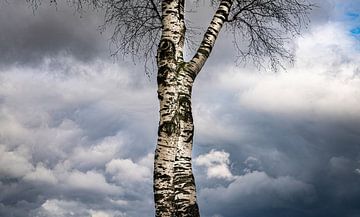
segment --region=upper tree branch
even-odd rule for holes
[[[197,75],[205,63],[208,58],[210,54],[221,29],[222,29],[223,24],[227,21],[231,6],[232,6],[233,0],[221,0],[220,4],[214,16],[213,17],[201,43],[196,53],[193,58],[192,58],[188,64],[192,72],[196,75]]]
[[[158,12],[158,8],[155,3],[154,0],[149,0],[151,3],[153,9],[156,13],[157,16],[160,21],[161,19],[161,15],[159,11]]]
[[[103,8],[105,8],[105,26],[110,28],[113,33],[111,39],[114,50],[112,50],[114,56],[119,53],[133,57],[134,62],[141,58],[145,59],[146,63],[150,63],[145,65],[146,72],[151,72],[155,67],[155,60],[157,46],[160,38],[162,27],[160,12],[160,0],[103,0]],[[150,65],[150,69],[146,68]]]
[[[285,46],[290,42],[294,36],[300,34],[300,30],[308,23],[308,19],[307,15],[314,5],[304,0],[237,0],[230,14],[228,21],[233,31],[235,47],[237,48],[240,54],[240,59],[245,60],[251,58],[255,64],[262,66],[267,62],[276,70],[278,66],[282,67],[282,59],[293,60],[293,55],[291,50]],[[238,44],[240,40],[242,43]]]

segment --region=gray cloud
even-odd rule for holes
[[[83,13],[81,19],[79,14],[75,12],[73,8],[67,7],[64,1],[60,1],[57,7],[51,6],[44,2],[38,9],[34,11],[29,4],[25,4],[23,0],[11,0],[6,3],[0,3],[0,21],[1,31],[0,50],[1,48],[0,61],[0,65],[23,64],[37,64],[41,62],[44,57],[55,57],[62,52],[67,55],[71,55],[82,61],[89,61],[100,56],[109,56],[109,52],[107,48],[107,35],[100,35],[100,31],[97,31],[98,26],[103,25],[101,15],[93,12]]]
[[[216,182],[199,177],[200,186],[207,189],[200,198],[203,204],[211,204],[212,210],[207,209],[202,212],[208,216],[238,216],[240,212],[246,216],[273,216],[280,215],[303,216],[351,216],[359,213],[359,207],[352,201],[356,201],[359,195],[357,168],[359,164],[359,126],[360,122],[358,101],[359,81],[357,64],[359,56],[356,49],[355,42],[340,23],[334,22],[314,29],[298,41],[297,58],[294,66],[289,68],[287,72],[280,72],[276,74],[262,73],[254,73],[252,69],[223,68],[219,74],[220,67],[212,67],[209,77],[199,82],[194,91],[195,108],[196,136],[196,152],[207,152],[213,149],[224,150],[230,154],[233,175],[247,176],[247,172],[255,170],[275,179],[283,179],[280,177],[292,177],[301,183],[311,186],[311,202],[303,205],[300,201],[308,201],[306,194],[299,194],[296,201],[288,199],[278,203],[274,192],[269,199],[267,190],[260,191],[256,198],[260,198],[265,201],[253,201],[249,195],[245,199],[241,197],[241,192],[234,189],[235,183],[223,183],[222,187],[216,187]],[[258,166],[251,169],[245,161],[250,158],[256,158]],[[216,198],[228,191],[239,198],[235,199]],[[349,201],[348,206],[343,206],[341,201]],[[273,202],[282,206],[281,208],[274,206]],[[269,207],[258,207],[259,203]]]
[[[33,17],[31,9],[22,6],[18,3],[1,6],[0,17],[8,17],[9,22],[1,18],[0,28],[6,30],[0,43],[3,67],[0,71],[0,216],[110,216],[125,216],[130,217],[153,216],[153,202],[151,178],[153,152],[156,141],[158,110],[154,80],[149,82],[140,67],[123,62],[116,64],[104,58],[108,55],[106,39],[100,38],[96,28],[99,17],[93,15],[80,19],[69,9],[40,8]],[[295,216],[308,217],[357,216],[360,212],[358,202],[360,198],[359,176],[360,160],[359,155],[360,127],[358,62],[360,57],[354,39],[347,34],[347,25],[335,20],[328,22],[335,12],[334,2],[318,1],[322,5],[313,16],[317,16],[308,32],[294,42],[297,46],[295,66],[289,66],[288,71],[275,74],[260,72],[250,66],[239,68],[233,67],[233,53],[229,52],[232,46],[224,36],[218,44],[210,60],[199,76],[194,88],[193,106],[195,123],[194,169],[198,187],[200,208],[203,215],[207,217],[270,216]]]
[[[47,59],[37,68],[27,67],[13,67],[1,72],[1,86],[2,108],[0,125],[2,129],[1,140],[0,174],[1,186],[1,214],[7,216],[26,216],[30,215],[39,216],[54,216],[53,212],[60,216],[71,216],[71,212],[80,216],[136,216],[153,212],[150,175],[152,155],[147,154],[154,149],[154,144],[148,141],[155,141],[156,129],[156,95],[148,95],[156,91],[144,76],[142,81],[133,79],[128,69],[119,66],[110,62],[97,61],[91,64],[82,62],[72,58],[59,56],[55,59]],[[70,67],[66,71],[48,63],[55,61],[60,65]],[[111,121],[113,125],[100,125]],[[29,206],[21,206],[24,200]],[[82,208],[76,210],[77,202]],[[23,207],[22,212],[14,210]],[[97,129],[102,132],[94,133]],[[136,136],[143,134],[143,137]]]
[[[243,212],[246,216],[257,216],[265,214],[265,210],[269,209],[273,210],[271,215],[291,213],[292,216],[300,216],[303,212],[304,207],[309,205],[316,200],[316,194],[313,187],[310,185],[297,180],[292,177],[280,177],[276,178],[270,177],[266,173],[255,171],[235,178],[237,179],[226,187],[219,187],[210,189],[206,188],[200,191],[201,202],[214,205],[204,210],[205,216],[213,216],[205,213],[220,213],[224,216],[236,216]],[[295,211],[298,209],[302,211]]]

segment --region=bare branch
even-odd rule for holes
[[[160,4],[154,2],[156,1],[153,0],[148,0],[150,1],[154,11],[155,11],[159,20],[161,20],[161,18],[162,18],[160,13],[158,9],[158,6],[155,4],[159,4],[158,5]]]
[[[135,60],[142,58],[153,67],[155,63],[154,61],[156,54],[156,50],[162,28],[160,12],[160,0],[106,0],[102,3],[105,8],[105,23],[103,27],[110,27],[113,33],[111,39],[112,43],[115,48],[111,54],[116,55],[120,52],[124,55],[130,55]],[[149,70],[148,65],[145,65],[147,74],[148,73],[153,70]]]
[[[36,10],[43,2],[47,2],[51,5],[57,6],[58,2],[63,1],[63,2],[67,2],[69,6],[74,7],[77,12],[82,13],[86,10],[84,10],[85,5],[87,7],[91,7],[92,9],[101,8],[104,0],[26,0],[26,2],[30,3],[34,10]]]
[[[237,0],[232,9],[231,14],[228,20],[228,24],[230,24],[231,30],[234,36],[234,43],[240,54],[239,59],[245,61],[250,58],[253,62],[259,66],[264,66],[265,60],[269,60],[271,67],[276,70],[279,66],[283,67],[281,60],[284,59],[293,60],[292,52],[286,46],[295,36],[300,34],[300,30],[307,26],[309,21],[308,14],[314,5],[310,4],[305,0]]]
[[[27,0],[36,10],[42,3],[47,2],[56,6],[57,3],[61,1],[65,1],[78,12],[81,14],[91,7],[93,9],[105,10],[105,16],[104,23],[100,28],[103,32],[107,27],[112,32],[111,41],[111,51],[113,56],[120,54],[131,56],[136,63],[139,58],[146,60],[145,70],[149,74],[155,67],[155,59],[157,46],[160,38],[162,27],[160,10],[161,12],[161,0]]]
[[[234,43],[239,53],[238,61],[243,62],[250,59],[259,66],[263,66],[265,62],[269,62],[272,68],[275,69],[282,66],[282,59],[293,60],[292,51],[286,47],[296,35],[300,34],[300,30],[307,26],[309,21],[308,14],[314,6],[307,0],[211,0],[210,3],[215,6],[224,2],[231,2],[232,5],[225,20],[220,22],[221,24],[220,30],[224,22],[229,26],[234,38]],[[161,35],[165,30],[161,21],[163,17],[162,16],[161,0],[61,0],[67,2],[79,12],[85,11],[89,7],[105,9],[105,23],[102,28],[109,28],[112,33],[111,42],[113,46],[112,54],[116,55],[120,53],[124,55],[130,55],[135,60],[141,58],[155,68],[156,51]],[[198,61],[202,67],[211,51],[213,45],[218,36],[218,32],[214,31],[214,26],[219,22],[212,22],[210,25],[198,50],[191,62]],[[36,8],[43,2],[48,2],[55,5],[59,0],[26,0]],[[191,28],[187,28],[186,34],[192,33]],[[184,4],[185,0],[181,0],[179,4]],[[207,51],[205,55],[202,54],[203,51]],[[181,16],[185,15],[181,12]],[[215,14],[214,19],[217,19]]]
[[[233,0],[221,0],[220,4],[216,12],[213,17],[201,43],[196,53],[189,63],[189,66],[195,75],[198,74],[208,58],[211,52],[217,38],[222,28],[223,24],[227,21],[230,9],[232,5]]]

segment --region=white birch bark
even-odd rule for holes
[[[160,103],[160,118],[158,134],[158,141],[155,153],[154,172],[154,188],[156,215],[158,217],[196,217],[200,215],[196,199],[196,190],[191,161],[194,129],[191,107],[191,96],[192,86],[196,76],[199,72],[210,54],[212,48],[224,22],[227,18],[232,2],[231,0],[222,0],[218,9],[212,21],[196,54],[189,63],[183,61],[183,49],[185,33],[184,12],[184,0],[164,0],[162,3],[162,17],[163,31],[158,50],[157,62],[158,66],[158,96]]]

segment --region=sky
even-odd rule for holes
[[[21,0],[0,1],[0,217],[154,217],[152,183],[153,153],[155,149],[159,108],[156,92],[156,73],[146,75],[143,60],[119,56],[115,58],[110,55],[109,32],[100,33],[99,27],[103,22],[101,12],[74,13],[74,9],[61,4],[56,8],[45,3],[35,11]],[[255,67],[250,63],[243,65],[236,64],[236,55],[230,37],[223,32],[208,61],[196,80],[193,90],[193,111],[195,126],[193,165],[200,209],[202,217],[268,217],[277,216],[300,217],[360,217],[360,211],[360,46],[360,4],[358,0],[316,0],[317,6],[310,15],[311,23],[301,36],[293,38],[295,60],[293,64],[284,63],[288,68],[277,72]],[[196,16],[207,22],[209,13],[199,5]]]

